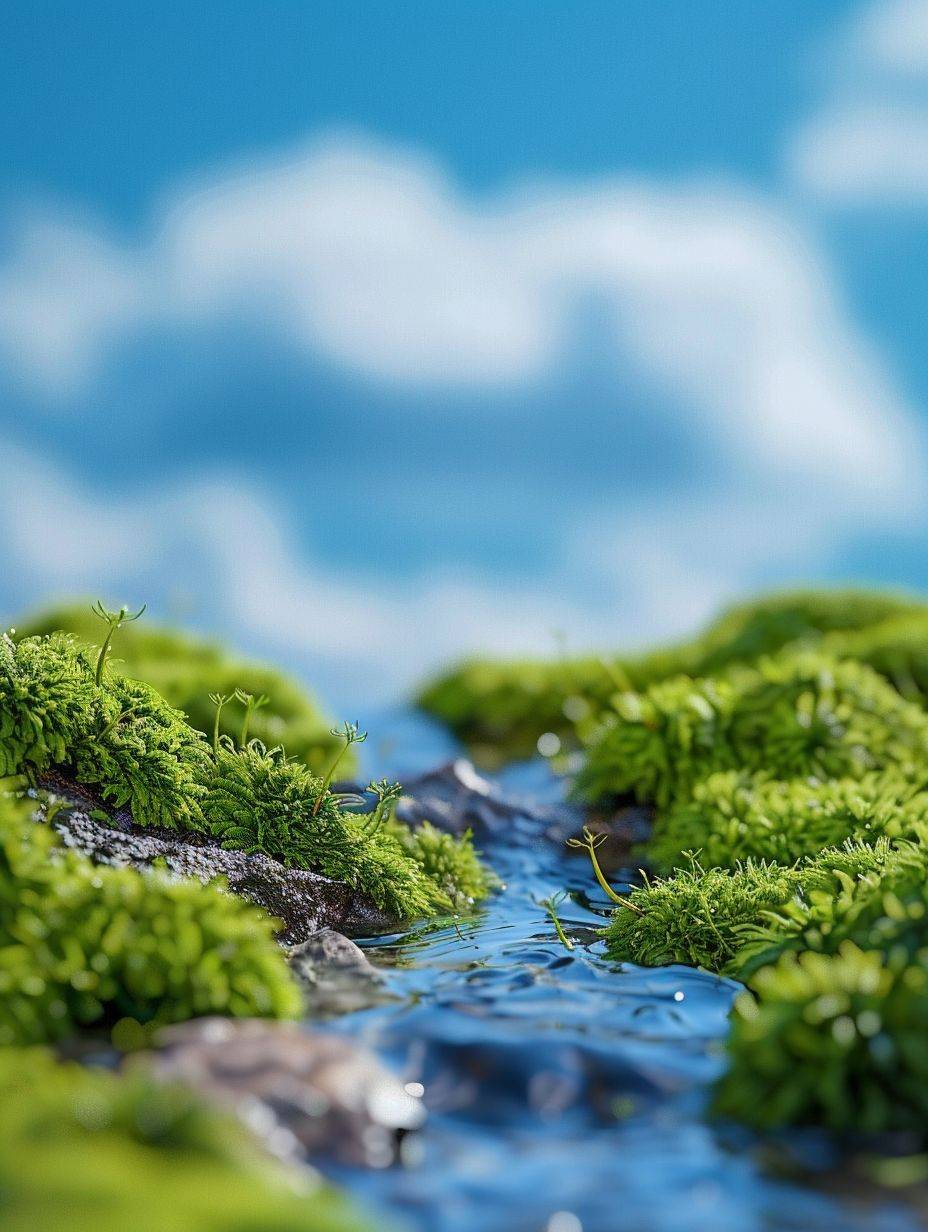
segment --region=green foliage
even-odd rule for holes
[[[663,805],[689,797],[697,783],[718,771],[738,769],[784,779],[814,776],[820,779],[860,778],[870,771],[893,769],[911,775],[919,772],[928,742],[928,716],[908,702],[870,668],[848,661],[835,662],[814,653],[762,660],[756,668],[739,668],[723,678],[694,681],[682,676],[656,685],[641,694],[624,694],[604,718],[576,784],[578,794],[590,801],[631,792],[639,799]]]
[[[730,1065],[716,1092],[715,1111],[761,1128],[800,1123],[820,1124],[839,1132],[911,1129],[924,1133],[928,1120],[928,976],[923,953],[914,963],[903,950],[864,951],[846,940],[835,954],[789,953],[755,974],[752,993],[746,992],[736,1001],[730,1047]]]
[[[262,911],[214,886],[173,880],[158,871],[144,875],[132,869],[95,866],[85,858],[61,849],[52,830],[33,822],[27,803],[0,797],[0,1044],[48,1042],[68,1037],[83,1028],[106,1029],[122,1017],[156,1025],[211,1013],[284,1017],[299,1012],[299,995],[274,936],[274,921]]]
[[[346,724],[324,779],[315,776],[305,764],[287,759],[279,746],[269,753],[258,739],[237,750],[229,737],[219,736],[213,747],[147,684],[105,670],[98,685],[94,655],[64,634],[13,640],[0,637],[0,775],[24,774],[33,780],[54,769],[82,785],[95,788],[112,807],[129,807],[136,822],[204,832],[225,847],[263,853],[289,866],[318,872],[353,885],[395,918],[408,919],[450,909],[453,900],[487,892],[474,873],[474,854],[467,842],[410,839],[408,849],[384,823],[394,808],[399,785],[383,784],[372,825],[343,810],[328,784],[349,747],[364,738],[356,724]],[[244,736],[249,719],[262,713],[255,698],[244,698]],[[465,879],[465,886],[449,888],[448,879],[456,869]],[[430,876],[422,862],[426,857],[438,868],[439,879]]]
[[[315,871],[348,883],[369,895],[377,905],[401,920],[449,909],[449,897],[391,833],[364,828],[364,820],[340,809],[338,799],[304,765],[286,760],[279,751],[268,752],[257,742],[240,751],[220,748],[204,802],[204,812],[210,832],[227,847],[266,854],[289,866]]]
[[[330,732],[330,724],[301,685],[274,668],[230,655],[219,643],[153,624],[147,620],[121,628],[116,636],[113,652],[107,661],[110,674],[120,674],[148,683],[173,706],[183,712],[194,729],[211,734],[216,711],[209,694],[226,695],[230,704],[224,707],[219,731],[238,741],[244,716],[244,704],[235,697],[236,693],[270,699],[260,708],[252,707],[247,732],[269,746],[283,744],[289,753],[321,773],[340,743]],[[101,636],[101,621],[93,614],[89,603],[59,605],[17,625],[16,639],[64,630],[83,644],[97,645]],[[355,768],[350,754],[340,765],[343,774],[351,774]]]
[[[800,886],[799,872],[774,864],[749,862],[733,870],[705,869],[694,862],[690,868],[679,870],[672,878],[649,881],[633,890],[614,913],[605,933],[608,954],[611,959],[649,966],[683,963],[722,972],[739,948],[739,930],[761,918],[763,913],[788,900]]]
[[[609,957],[650,967],[680,962],[727,974],[742,975],[742,948],[752,939],[756,942],[759,929],[780,910],[786,918],[793,909],[804,911],[803,903],[832,899],[862,879],[878,885],[884,873],[921,860],[921,848],[906,843],[896,848],[883,838],[873,844],[853,843],[825,850],[790,867],[770,862],[748,860],[731,869],[704,868],[695,862],[668,878],[651,880],[633,890],[614,914],[605,934]]]
[[[140,1066],[124,1076],[57,1061],[44,1049],[0,1049],[0,1225],[8,1232],[165,1232],[354,1232],[359,1232],[362,1223],[330,1189],[296,1174],[264,1156],[236,1120],[205,1105],[186,1089],[153,1083]]]
[[[693,787],[692,793],[658,815],[647,851],[649,863],[662,872],[684,865],[686,853],[695,853],[705,867],[732,867],[748,858],[788,864],[851,838],[872,840],[881,835],[903,838],[922,829],[928,817],[928,793],[917,792],[912,783],[892,775],[869,775],[859,781],[844,779],[822,782],[811,778],[779,780],[742,771],[726,771],[713,774]]]
[[[570,741],[578,722],[581,727],[605,707],[617,692],[638,691],[675,675],[700,677],[718,674],[736,665],[749,665],[788,646],[815,646],[825,634],[835,634],[834,656],[868,658],[841,643],[842,634],[898,619],[920,625],[925,648],[926,608],[908,597],[868,591],[833,590],[774,594],[726,610],[697,638],[635,657],[585,657],[542,660],[470,659],[427,684],[417,696],[417,705],[446,724],[486,763],[533,755],[538,736],[549,730]],[[928,663],[924,674],[914,678],[928,681]]]
[[[0,638],[0,775],[26,774],[34,778],[53,768],[61,769],[82,784],[96,788],[113,807],[129,806],[138,823],[201,829],[203,821],[200,805],[209,758],[206,742],[148,684],[107,674],[98,685],[94,657],[64,634],[12,642],[6,635]]]
[[[440,830],[427,821],[414,830],[394,823],[389,828],[390,835],[410,858],[416,862],[455,909],[465,908],[484,899],[497,884],[491,872],[483,865],[475,848],[471,831],[467,830],[458,838]]]
[[[857,630],[832,633],[822,641],[822,648],[836,657],[849,658],[869,665],[892,684],[903,697],[924,705],[928,696],[928,613],[920,611],[890,617],[871,626]]]

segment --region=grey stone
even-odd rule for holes
[[[157,1050],[145,1058],[157,1078],[181,1082],[235,1111],[276,1154],[309,1160],[325,1156],[352,1165],[383,1167],[397,1160],[404,1136],[420,1128],[426,1118],[423,1106],[375,1056],[343,1037],[310,1030],[291,1024],[252,1019],[237,1020],[209,1017],[165,1028],[156,1037]]]
[[[323,928],[289,951],[288,958],[292,971],[301,984],[308,1011],[315,1017],[351,1012],[394,999],[384,986],[383,978],[359,947],[347,937],[329,928]]]

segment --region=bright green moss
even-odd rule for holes
[[[422,861],[433,856],[428,844],[411,840],[406,848],[394,833],[345,811],[327,785],[303,764],[286,758],[280,748],[268,752],[256,739],[240,750],[225,736],[212,746],[148,685],[105,670],[98,681],[94,655],[63,634],[13,641],[0,637],[0,774],[37,778],[54,769],[82,785],[95,788],[112,807],[128,806],[139,825],[154,824],[204,832],[227,847],[266,854],[287,866],[315,871],[353,885],[398,920],[449,910],[453,897],[445,884],[453,858],[473,889],[472,850],[451,838],[442,847],[441,882],[429,875]]]
[[[925,630],[926,606],[906,597],[868,591],[828,590],[769,595],[726,611],[695,639],[637,656],[604,659],[592,656],[555,660],[469,660],[427,684],[417,696],[417,705],[447,725],[486,763],[533,755],[538,736],[549,730],[570,741],[575,729],[608,705],[617,691],[640,690],[676,675],[700,677],[718,674],[735,665],[749,665],[790,645],[816,645],[824,634],[836,633],[835,657],[856,657],[839,641],[842,634],[894,619],[919,621]]]
[[[411,918],[449,909],[450,899],[417,860],[386,829],[375,830],[369,820],[341,810],[337,800],[305,766],[284,759],[254,744],[237,753],[220,748],[203,807],[211,833],[227,846],[251,852],[260,851],[292,867],[309,869],[352,885],[367,894],[379,906],[397,918]]]
[[[735,769],[785,779],[813,776],[820,779],[859,778],[873,770],[895,770],[911,776],[923,765],[928,744],[928,716],[903,698],[870,668],[848,661],[835,662],[812,653],[763,660],[756,668],[739,668],[723,678],[693,681],[685,677],[663,682],[640,694],[625,694],[604,718],[576,784],[580,797],[595,800],[628,794],[662,805],[689,797],[696,784],[715,772]]]
[[[830,634],[822,643],[823,649],[836,657],[848,658],[867,664],[890,682],[902,696],[923,705],[928,697],[928,616],[923,611],[894,616],[863,629]]]
[[[873,876],[878,882],[880,874],[904,857],[884,839],[873,844],[853,843],[824,851],[793,866],[749,860],[732,869],[703,868],[696,863],[666,879],[656,879],[634,889],[616,911],[604,934],[610,958],[646,966],[658,966],[678,962],[728,974],[740,973],[740,951],[772,913],[817,894],[832,898],[862,877]]]
[[[691,794],[658,815],[646,853],[650,864],[663,873],[686,864],[686,853],[695,853],[703,867],[731,867],[749,858],[787,864],[853,838],[871,840],[879,836],[905,837],[924,827],[928,814],[928,794],[917,791],[911,782],[889,775],[870,775],[859,781],[845,779],[822,782],[814,779],[778,780],[741,771],[724,771],[696,784]]]
[[[96,684],[94,657],[63,634],[29,639],[14,644],[7,636],[0,637],[0,774],[38,776],[54,767],[69,774],[78,782],[96,788],[113,807],[130,806],[137,822],[200,830],[204,826],[200,804],[209,763],[208,748],[203,738],[148,685],[108,674]]]
[[[729,1049],[730,1065],[716,1092],[715,1111],[762,1129],[800,1123],[823,1125],[841,1133],[852,1131],[876,1132],[911,1129],[924,1133],[928,1121],[928,974],[923,955],[913,963],[904,951],[864,951],[846,940],[835,954],[789,954],[758,972],[752,981],[753,993],[745,992],[736,1003]]]
[[[390,826],[390,835],[440,889],[454,908],[465,908],[486,898],[496,884],[495,878],[482,863],[473,845],[472,833],[468,829],[458,838],[440,830],[426,821],[415,830],[401,825]]]
[[[170,705],[183,712],[192,726],[201,732],[211,733],[215,711],[209,694],[233,695],[237,689],[256,696],[267,696],[269,702],[250,717],[250,734],[270,747],[282,744],[290,755],[298,758],[319,772],[328,764],[339,742],[330,732],[331,725],[302,686],[274,668],[230,655],[218,642],[152,624],[147,619],[120,629],[114,654],[108,661],[112,671],[150,684]],[[16,639],[62,631],[72,634],[82,644],[97,647],[105,631],[87,603],[58,605],[16,625]],[[243,708],[235,701],[223,709],[220,731],[233,738],[238,738]],[[341,773],[350,775],[355,767],[351,754],[340,766]]]
[[[0,1049],[0,1224],[6,1232],[171,1232],[355,1232],[364,1225],[343,1200],[315,1180],[302,1177],[264,1156],[242,1127],[230,1117],[207,1107],[188,1090],[153,1083],[139,1066],[126,1077],[56,1061],[43,1049]]]
[[[216,887],[169,879],[164,873],[96,866],[82,856],[62,850],[52,830],[33,822],[27,803],[0,797],[0,1044],[50,1042],[87,1028],[106,1029],[123,1017],[157,1025],[212,1013],[240,1016],[292,1017],[300,1010],[300,996],[274,937],[275,923],[265,912]]]
[[[773,910],[743,930],[738,951],[729,968],[741,978],[747,978],[764,965],[777,960],[785,950],[809,950],[831,953],[847,940],[860,947],[892,953],[902,950],[910,957],[928,957],[928,855],[923,833],[920,841],[896,844],[883,865],[850,871],[855,875],[844,875],[804,887],[804,892]]]

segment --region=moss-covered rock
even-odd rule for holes
[[[298,758],[317,772],[324,770],[338,746],[330,722],[301,684],[273,667],[236,656],[225,649],[220,642],[164,626],[154,625],[147,620],[120,628],[117,650],[109,661],[113,672],[151,685],[171,706],[183,712],[191,726],[201,732],[212,733],[215,711],[210,694],[234,697],[232,703],[222,709],[219,731],[237,740],[244,715],[242,706],[234,700],[235,690],[269,699],[263,707],[254,711],[249,720],[249,732],[269,747],[283,745],[290,756]],[[16,624],[16,639],[65,632],[92,650],[99,645],[106,631],[88,603],[68,603],[49,608]],[[351,751],[341,765],[342,774],[350,774],[355,767]]]
[[[385,823],[391,810],[385,806],[372,817],[357,817],[329,788],[330,774],[320,779],[303,764],[288,759],[281,748],[269,750],[257,739],[237,748],[231,739],[215,735],[211,744],[150,686],[109,671],[101,658],[64,634],[13,640],[0,637],[0,775],[23,775],[33,783],[58,774],[80,786],[93,788],[112,809],[126,809],[132,823],[194,832],[206,841],[248,853],[263,853],[287,867],[320,873],[360,890],[394,919],[414,918],[450,909],[453,895],[427,872],[422,861],[427,849],[415,840],[405,846]],[[449,839],[444,848],[442,879],[457,858],[463,875],[472,880],[473,852],[468,843]],[[345,744],[358,733],[347,731]]]
[[[263,1155],[236,1121],[204,1105],[198,1097],[184,1089],[150,1081],[141,1070],[125,1077],[57,1061],[43,1049],[0,1049],[0,1225],[7,1232],[112,1232],[129,1227],[138,1232],[281,1232],[359,1232],[365,1225],[344,1200],[309,1175],[300,1175]]]

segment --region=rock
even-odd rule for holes
[[[41,785],[76,806],[53,814],[52,824],[66,846],[100,863],[146,869],[159,860],[172,874],[207,882],[223,876],[232,891],[260,905],[282,921],[284,926],[278,938],[285,944],[298,944],[325,927],[362,936],[390,930],[396,924],[368,899],[348,885],[309,871],[289,869],[266,855],[224,850],[201,835],[135,825],[126,809],[118,811],[107,823],[91,816],[91,811],[108,810],[87,790],[56,776],[46,776]]]
[[[479,774],[468,760],[459,758],[406,783],[398,811],[399,818],[414,827],[427,820],[441,829],[457,835],[470,827],[481,841],[503,836],[508,842],[544,838],[558,845],[580,834],[585,823],[597,831],[605,831],[621,845],[626,847],[645,840],[650,831],[652,810],[632,802],[594,816],[579,806],[567,803],[548,804],[502,796],[496,788]]]
[[[315,1016],[353,1012],[394,998],[384,987],[383,977],[372,965],[362,950],[348,938],[330,928],[323,928],[289,951],[288,958],[292,970],[301,984],[308,1010]]]
[[[277,1155],[308,1159],[324,1156],[355,1166],[384,1167],[396,1161],[404,1135],[421,1127],[425,1118],[424,1107],[378,1059],[347,1038],[307,1030],[296,1025],[253,1019],[238,1020],[208,1017],[165,1028],[156,1037],[157,1050],[146,1057],[155,1076],[166,1081],[179,1081],[234,1109]]]

